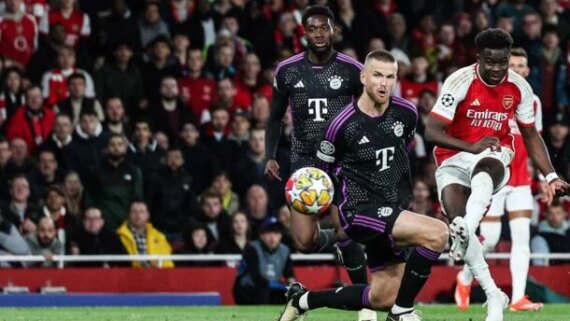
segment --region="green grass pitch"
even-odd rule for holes
[[[122,321],[217,321],[221,320],[228,321],[275,321],[281,309],[279,306],[263,306],[245,307],[225,306],[223,307],[158,307],[120,308],[8,308],[0,309],[0,321]],[[484,321],[485,311],[482,307],[472,305],[468,312],[460,312],[452,305],[429,305],[417,307],[423,312],[423,321]],[[504,321],[570,321],[570,304],[560,305],[546,305],[544,310],[536,312],[515,313],[506,310]],[[304,321],[356,321],[356,312],[350,312],[327,309],[321,309],[312,311],[305,317]],[[378,313],[378,321],[385,321],[385,313]]]

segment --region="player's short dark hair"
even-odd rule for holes
[[[302,19],[302,23],[305,27],[307,25],[307,21],[310,17],[318,15],[326,16],[330,20],[333,25],[335,21],[335,19],[334,14],[331,9],[327,6],[323,5],[314,5],[309,7],[308,7],[303,14]]]
[[[86,84],[86,78],[84,74],[77,72],[73,72],[67,79],[68,86],[70,84],[73,79],[82,79]]]
[[[522,57],[526,58],[528,61],[528,56],[526,50],[520,47],[518,47],[516,48],[511,49],[511,56]]]
[[[367,54],[365,61],[365,63],[369,61],[370,60],[376,60],[384,62],[392,63],[396,63],[396,59],[392,53],[386,50],[381,49],[377,49],[372,51]]]
[[[506,49],[510,50],[513,44],[513,39],[510,34],[503,30],[498,28],[490,28],[479,33],[475,38],[475,45],[478,52],[480,52],[486,49]]]

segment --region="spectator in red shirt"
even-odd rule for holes
[[[19,108],[15,113],[13,117],[8,124],[6,132],[9,140],[16,138],[21,138],[25,140],[29,151],[31,153],[48,138],[52,130],[55,119],[55,113],[50,109],[44,106],[44,102],[42,96],[40,86],[32,86],[26,90],[25,99],[26,97],[26,105]]]
[[[0,54],[6,58],[23,67],[26,67],[32,55],[38,46],[38,31],[35,18],[31,15],[27,14],[21,10],[22,6],[22,0],[10,0],[6,2],[6,10],[0,17],[0,28],[2,37],[0,43]]]
[[[423,54],[418,54],[412,58],[412,70],[411,75],[401,80],[396,89],[401,97],[412,102],[416,105],[418,104],[419,94],[424,90],[428,89],[437,93],[439,92],[440,84],[436,78],[428,72],[429,64],[427,59]]]
[[[203,72],[204,62],[201,51],[200,49],[190,49],[188,52],[188,76],[178,79],[178,84],[182,100],[189,109],[191,109],[199,124],[204,124],[210,120],[209,110],[214,98],[216,87],[215,82],[211,79],[204,77]]]
[[[76,0],[61,0],[59,10],[50,10],[48,14],[43,15],[42,19],[40,22],[40,32],[45,36],[47,36],[51,27],[56,24],[62,24],[67,32],[65,43],[67,46],[78,47],[80,41],[89,37],[91,33],[91,26],[89,16],[81,11],[76,9]]]
[[[261,92],[271,91],[271,86],[262,82],[261,79],[261,65],[257,54],[251,52],[246,55],[242,65],[242,69],[239,77],[236,77],[234,81],[237,92],[237,99],[244,106],[251,106],[254,94]]]

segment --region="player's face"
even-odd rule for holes
[[[509,65],[510,53],[508,49],[491,49],[485,48],[482,52],[478,53],[479,71],[480,75],[487,84],[492,85],[497,85],[503,80],[506,75],[508,71]]]
[[[334,39],[334,30],[333,25],[329,18],[325,16],[320,15],[316,15],[308,18],[307,23],[305,27],[305,35],[307,39],[309,47],[309,50],[318,55],[321,55],[331,50],[333,45]]]
[[[511,69],[521,76],[526,78],[529,74],[529,70],[528,63],[526,58],[521,56],[511,56],[510,60],[509,61],[509,68]]]
[[[397,63],[386,62],[374,59],[370,59],[366,64],[365,69],[361,74],[361,81],[365,88],[366,93],[376,105],[381,105],[386,104],[389,100],[397,80]]]

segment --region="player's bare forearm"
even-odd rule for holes
[[[524,143],[532,160],[534,165],[539,169],[542,174],[546,176],[548,174],[555,172],[549,157],[546,147],[542,138],[534,126],[528,127],[519,126],[521,134],[523,138]]]
[[[445,133],[445,129],[447,128],[448,124],[441,120],[434,117],[430,115],[428,118],[425,131],[425,139],[435,145],[445,148],[457,150],[470,152],[470,148],[472,145],[467,142],[453,137]]]

